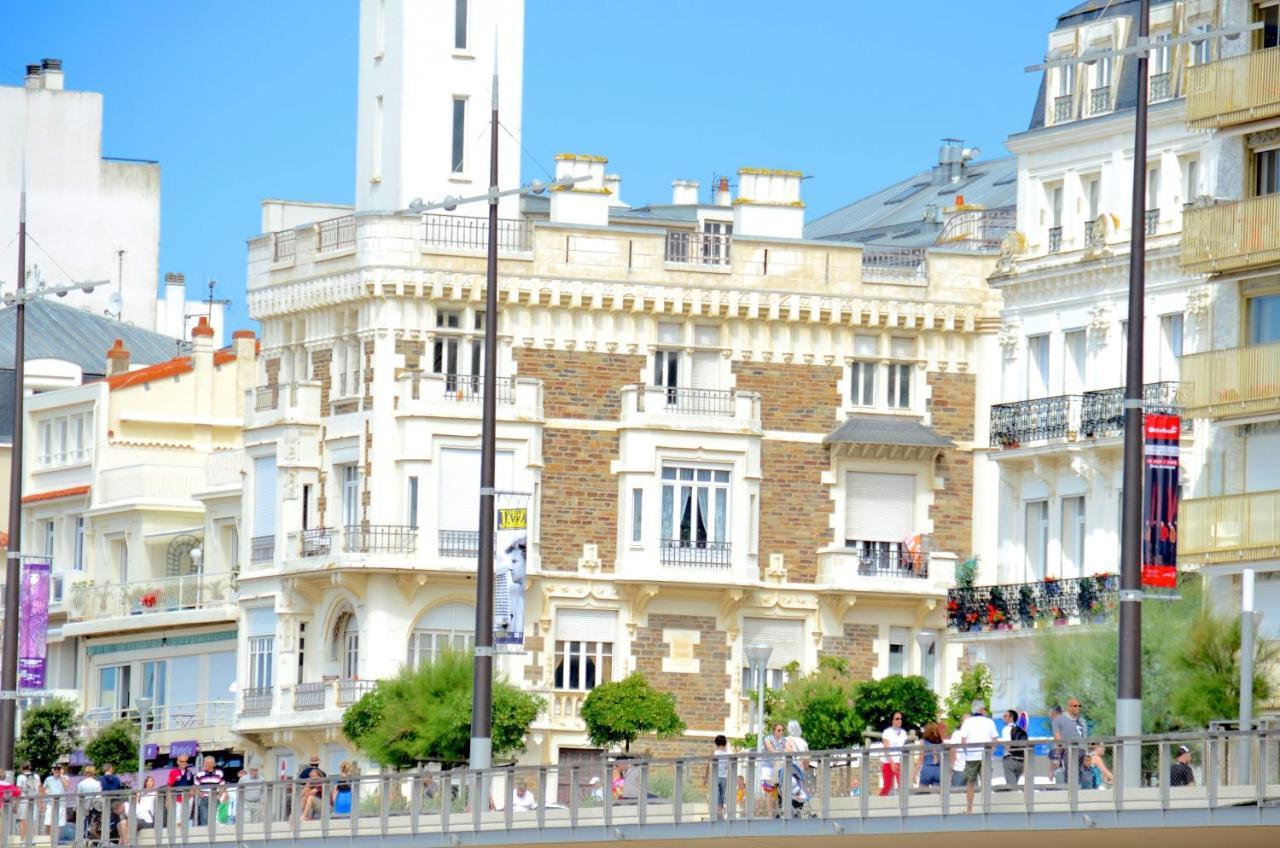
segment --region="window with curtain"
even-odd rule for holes
[[[727,516],[731,476],[729,470],[683,466],[664,466],[662,470],[662,539],[666,542],[676,542],[683,546],[696,546],[726,542],[728,529]]]
[[[557,611],[555,624],[554,687],[561,690],[588,691],[601,683],[612,681],[613,641],[617,626],[617,612],[610,610],[584,609],[563,609]]]

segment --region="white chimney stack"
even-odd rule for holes
[[[694,180],[683,180],[677,179],[672,182],[672,205],[698,205],[699,182]]]
[[[628,208],[630,206],[621,200],[620,193],[621,176],[617,174],[606,174],[604,177],[604,186],[610,193],[609,206],[616,207]]]
[[[738,197],[734,202],[734,235],[798,239],[803,237],[804,205],[800,198],[800,184],[803,174],[799,171],[752,168],[740,168],[738,172]]]
[[[553,187],[551,195],[550,220],[552,224],[575,224],[604,227],[608,225],[608,220],[611,194],[604,181],[604,168],[608,161],[606,157],[581,154],[557,154],[555,179],[586,176],[587,180],[563,188]]]
[[[42,70],[43,88],[49,90],[62,90],[64,87],[64,82],[61,59],[45,58],[41,64]]]
[[[38,89],[43,87],[42,74],[42,69],[40,64],[30,64],[26,66],[26,71],[24,83],[26,88],[31,89]]]

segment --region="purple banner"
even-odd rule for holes
[[[18,682],[19,688],[32,689],[44,689],[46,681],[47,638],[51,564],[47,559],[28,559],[23,563],[20,595]]]
[[[185,740],[172,742],[169,747],[169,757],[176,758],[184,755],[190,758],[195,758],[199,753],[199,744],[198,740]]]

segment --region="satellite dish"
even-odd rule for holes
[[[119,292],[113,292],[108,299],[106,312],[113,317],[118,317],[122,311],[122,298]]]

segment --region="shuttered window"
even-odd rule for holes
[[[700,351],[693,354],[692,361],[692,389],[719,389],[719,363],[720,355],[715,352]]]
[[[267,537],[274,536],[275,530],[277,468],[275,455],[254,458],[254,537]]]
[[[804,622],[798,619],[748,618],[743,619],[744,666],[743,671],[743,691],[749,693],[755,691],[756,683],[752,669],[746,665],[745,647],[761,643],[771,645],[772,649],[767,665],[768,672],[764,685],[775,689],[780,688],[786,681],[784,670],[790,663],[803,663],[803,642]]]
[[[276,628],[276,614],[273,607],[259,607],[247,608],[244,613],[245,617],[245,627],[248,637],[255,637],[274,636]]]
[[[555,629],[555,664],[553,682],[555,688],[580,691],[589,691],[600,683],[612,681],[612,665],[613,643],[617,622],[616,611],[568,609],[557,611]]]
[[[848,472],[846,479],[846,496],[845,537],[847,541],[876,541],[899,542],[914,532],[916,475],[861,472]]]
[[[560,609],[556,614],[555,635],[557,640],[601,640],[612,643],[616,629],[617,615],[616,611],[606,610]]]
[[[481,454],[480,450],[446,448],[441,451],[438,471],[439,491],[439,530],[476,531],[478,527],[480,466]],[[510,452],[497,452],[495,459],[495,487],[500,490],[512,490],[514,483],[514,455]]]

